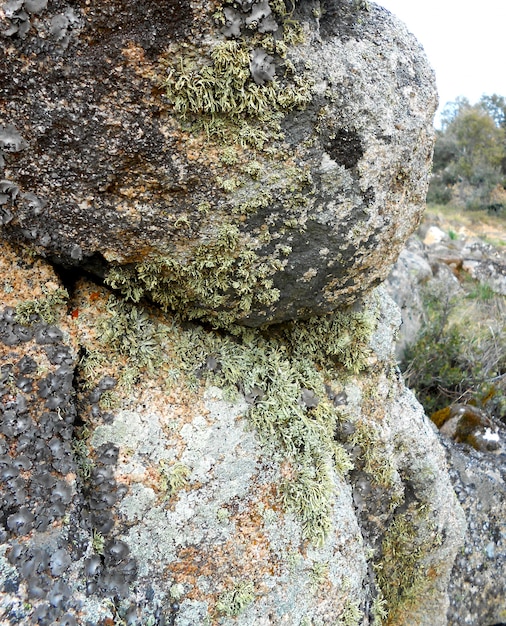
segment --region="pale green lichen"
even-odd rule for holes
[[[89,451],[85,439],[88,433],[82,431],[86,429],[81,429],[80,438],[73,439],[72,444],[72,452],[73,452],[77,470],[77,474],[82,482],[86,482],[91,476],[94,464],[89,454]]]
[[[388,615],[387,603],[380,589],[377,594],[373,601],[371,609],[371,616],[373,620],[372,626],[381,626]]]
[[[391,488],[395,487],[395,480],[396,470],[392,453],[387,450],[383,441],[375,425],[369,422],[359,421],[355,425],[355,430],[349,440],[349,444],[360,449],[360,457],[364,464],[364,470],[376,484],[386,488]],[[391,506],[394,507],[398,504],[398,497],[402,498],[402,494],[393,493]]]
[[[429,517],[429,508],[419,503],[413,503],[405,513],[397,514],[384,536],[381,548],[381,556],[374,566],[377,582],[381,595],[381,613],[384,617],[380,619],[380,612],[376,617],[376,623],[391,626],[395,626],[406,623],[416,606],[423,606],[427,596],[434,592],[439,576],[436,564],[430,564],[426,558],[442,544],[442,537],[436,530],[431,528]]]
[[[42,296],[36,300],[30,300],[19,303],[16,307],[16,319],[20,324],[29,325],[41,320],[48,324],[53,324],[57,322],[62,312],[62,309],[67,303],[69,295],[66,289],[60,288],[51,291],[43,287],[42,290]]]
[[[292,511],[300,520],[304,539],[321,546],[332,527],[332,512],[338,475],[344,475],[354,467],[346,451],[334,436],[342,416],[327,395],[326,376],[338,378],[366,367],[369,339],[374,327],[375,314],[374,307],[366,311],[348,310],[302,322],[284,324],[270,331],[253,330],[237,326],[228,326],[231,332],[215,331],[198,324],[164,323],[145,309],[111,296],[104,315],[98,323],[102,343],[114,360],[114,351],[132,363],[126,369],[144,367],[166,378],[170,362],[172,381],[176,380],[179,372],[179,382],[197,390],[203,381],[220,386],[231,396],[241,391],[250,405],[246,417],[257,432],[261,442],[284,467],[279,491],[286,510]],[[170,482],[187,479],[186,470],[162,476],[170,492],[179,486]]]
[[[251,581],[239,581],[233,588],[228,590],[221,594],[216,605],[216,609],[219,614],[225,616],[236,617],[242,613],[253,601],[255,597],[254,586]]]
[[[152,375],[165,361],[164,353],[162,347],[166,337],[166,328],[161,324],[156,323],[142,307],[133,306],[111,295],[106,306],[108,315],[99,321],[100,339],[101,343],[113,348],[128,358],[137,371],[144,368]]]
[[[160,477],[160,488],[169,497],[174,495],[188,484],[188,477],[191,475],[191,469],[181,462],[177,462],[170,466],[167,466],[163,459],[160,463],[159,471]]]
[[[99,376],[107,361],[106,355],[98,350],[85,350],[82,355],[78,363],[78,370],[82,378],[82,385],[84,389],[89,389],[97,384]]]
[[[279,297],[279,290],[273,287],[272,275],[282,267],[278,260],[265,261],[244,243],[236,226],[225,225],[220,228],[215,241],[197,246],[191,259],[186,260],[162,255],[131,266],[117,266],[110,269],[106,277],[106,283],[118,290],[135,303],[147,295],[165,311],[176,310],[189,319],[200,318],[218,325],[226,325],[249,312],[254,303],[267,306],[277,301]],[[118,341],[122,341],[121,334],[116,333]],[[124,349],[128,350],[127,342]]]
[[[104,555],[105,540],[104,536],[98,531],[94,529],[92,533],[92,548],[95,553],[100,555]]]
[[[358,626],[362,623],[363,617],[363,613],[359,607],[359,600],[347,600],[347,602],[335,626]]]
[[[246,417],[257,431],[261,441],[286,462],[286,471],[280,489],[285,507],[294,512],[301,521],[305,539],[317,544],[323,543],[332,526],[331,513],[335,490],[334,471],[345,475],[353,466],[346,451],[334,438],[340,415],[326,395],[325,381],[320,369],[320,364],[326,364],[328,375],[340,376],[344,373],[364,368],[368,339],[373,328],[371,313],[350,311],[294,324],[288,324],[269,336],[259,331],[239,329],[237,337],[209,332],[197,326],[192,329],[176,331],[175,347],[187,377],[191,378],[198,369],[210,382],[236,393],[241,388],[251,405]],[[306,347],[303,342],[310,339],[304,330],[306,324],[309,329],[318,328],[312,343]],[[334,334],[345,333],[347,337],[343,345]],[[313,401],[310,406],[304,403],[304,391]]]
[[[252,37],[247,39],[222,41],[212,46],[199,45],[198,50],[187,46],[173,49],[167,56],[165,85],[168,98],[174,111],[183,122],[189,122],[192,132],[204,132],[207,136],[223,141],[233,141],[243,146],[250,146],[261,149],[268,140],[281,137],[280,122],[285,113],[297,108],[302,109],[312,100],[310,80],[305,75],[287,76],[269,81],[262,85],[256,84],[251,75],[250,58],[251,52],[259,47],[283,57],[286,53],[286,44],[296,45],[302,41],[302,31],[296,22],[288,22],[284,31],[285,43],[269,35]]]
[[[317,562],[313,564],[310,573],[309,571],[310,586],[313,593],[317,593],[322,585],[328,580],[328,576],[330,567],[328,562]]]

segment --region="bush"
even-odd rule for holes
[[[428,196],[429,202],[445,204],[451,201],[470,209],[486,208],[491,204],[490,195],[495,187],[504,190],[506,167],[506,126],[504,122],[503,98],[482,98],[478,104],[472,105],[465,99],[447,105],[443,113],[443,128],[437,131],[434,153],[433,168],[434,173],[430,184]]]
[[[469,403],[486,408],[503,420],[506,416],[506,329],[503,322],[506,317],[506,304],[504,298],[495,294],[488,286],[472,281],[466,286],[467,295],[448,297],[435,288],[425,294],[425,305],[426,321],[416,341],[406,352],[402,366],[407,384],[413,389],[429,416],[453,403]]]

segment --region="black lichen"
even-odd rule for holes
[[[354,168],[362,157],[364,152],[361,139],[357,131],[343,128],[340,128],[322,145],[332,159],[339,165],[341,165],[348,169]]]
[[[28,144],[27,143],[16,129],[14,125],[8,124],[5,126],[0,125],[0,150],[7,152],[18,152],[26,148]],[[3,5],[4,11],[7,15],[6,7],[8,3]]]

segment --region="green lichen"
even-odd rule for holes
[[[82,378],[82,385],[84,389],[89,389],[96,385],[103,369],[107,361],[106,355],[98,350],[85,350],[82,355],[78,363],[78,370]]]
[[[329,568],[329,562],[317,562],[313,564],[313,565],[309,574],[310,582],[310,586],[313,593],[317,593],[322,585],[328,580]]]
[[[320,364],[326,363],[328,374],[338,376],[364,367],[364,357],[367,353],[367,342],[373,327],[370,314],[351,311],[304,322],[288,324],[268,335],[259,331],[239,329],[236,337],[214,333],[196,326],[192,329],[176,330],[175,346],[183,370],[190,379],[199,371],[210,383],[217,384],[234,393],[241,388],[251,405],[246,417],[255,428],[261,440],[285,465],[285,475],[279,487],[286,509],[294,512],[302,523],[304,538],[317,545],[323,543],[332,526],[331,513],[335,489],[334,471],[344,476],[353,466],[347,453],[334,437],[340,416],[328,397]],[[334,333],[346,333],[347,337],[344,349]],[[309,330],[319,328],[311,344]],[[311,399],[305,404],[304,397]]]
[[[180,55],[173,49],[167,57],[165,86],[168,98],[176,114],[182,122],[187,122],[192,132],[203,132],[208,136],[223,142],[233,141],[243,146],[250,146],[261,149],[268,140],[281,137],[280,122],[286,113],[297,108],[303,109],[312,99],[310,82],[305,75],[285,76],[257,85],[252,78],[250,70],[250,53],[259,46],[280,56],[286,54],[286,44],[267,35],[263,37],[250,37],[246,39],[222,41],[212,46],[199,45],[197,49],[187,46],[178,48]],[[289,44],[295,45],[302,42],[300,27],[295,22],[283,30]]]
[[[371,616],[373,620],[373,626],[381,626],[388,615],[387,603],[383,596],[381,590],[378,590],[378,593],[374,599],[372,604],[371,611]]]
[[[359,600],[348,600],[335,626],[358,626],[362,623],[363,617],[363,612],[359,609]]]
[[[159,471],[161,482],[161,489],[166,493],[168,497],[174,495],[188,484],[188,478],[192,471],[187,466],[180,462],[177,462],[170,466],[167,466],[163,460],[160,463]]]
[[[304,355],[315,360],[323,366],[332,367],[339,363],[352,372],[357,373],[366,366],[370,350],[368,346],[368,341],[377,322],[376,313],[373,309],[358,311],[337,311],[330,316],[315,317],[303,322],[291,322],[288,326],[288,333],[290,342],[294,347],[296,356]]]
[[[116,392],[109,390],[105,390],[101,395],[99,402],[99,406],[101,410],[106,411],[110,411],[119,407],[120,401],[118,394]]]
[[[107,315],[99,321],[100,339],[101,343],[113,348],[121,355],[126,356],[137,372],[144,367],[150,374],[154,374],[165,361],[164,353],[162,348],[166,337],[166,330],[164,326],[155,322],[144,308],[132,305],[111,295],[107,304]]]
[[[220,229],[215,240],[209,243],[199,245],[194,251],[191,259],[185,260],[168,256],[159,256],[131,266],[115,266],[107,274],[106,283],[119,290],[132,301],[136,302],[147,295],[164,310],[177,310],[189,319],[200,318],[218,325],[226,325],[250,311],[253,304],[268,306],[279,299],[279,291],[273,287],[272,275],[282,267],[278,260],[267,261],[261,258],[243,242],[237,227],[225,224]],[[120,332],[115,334],[118,341],[123,341],[128,352],[128,343]]]
[[[79,434],[81,438],[77,438],[72,441],[72,449],[77,470],[77,473],[82,483],[85,483],[91,476],[94,464],[89,454],[88,448],[86,444],[85,438],[87,435],[86,431]]]
[[[60,288],[51,291],[43,287],[42,290],[42,295],[39,299],[24,301],[17,305],[16,310],[16,318],[19,324],[30,325],[41,320],[48,324],[53,324],[57,322],[62,312],[62,307],[66,305],[69,297],[69,295],[66,289]]]
[[[293,512],[300,519],[304,540],[321,546],[332,527],[332,510],[337,482],[336,476],[344,475],[354,467],[346,450],[334,437],[342,416],[327,395],[329,377],[337,379],[366,367],[369,339],[374,327],[375,309],[342,311],[303,322],[292,322],[264,331],[229,325],[228,332],[214,330],[196,323],[163,323],[143,308],[111,296],[104,317],[98,323],[102,343],[114,359],[114,352],[132,362],[131,368],[145,367],[166,379],[170,365],[171,380],[195,389],[205,383],[219,385],[231,397],[241,392],[250,404],[246,416],[251,426],[255,428],[262,443],[283,468],[279,491],[286,510]],[[169,492],[182,486],[173,481],[186,480],[186,472],[177,472],[173,469],[162,474]],[[191,276],[186,274],[179,286],[191,287]],[[219,273],[214,258],[209,283]],[[234,248],[233,236],[226,249]]]
[[[100,555],[104,555],[105,540],[104,536],[98,530],[93,530],[92,535],[92,548],[95,553]]]
[[[239,581],[233,588],[228,590],[221,594],[216,605],[216,609],[218,613],[225,616],[236,617],[242,613],[253,601],[255,597],[254,586],[251,581]]]
[[[385,488],[392,488],[396,485],[394,481],[396,470],[392,453],[387,450],[384,442],[376,426],[370,422],[358,421],[355,425],[355,430],[349,440],[349,445],[360,449],[360,458],[364,464],[364,471],[369,474],[374,483]],[[398,503],[398,496],[402,495],[394,493],[391,506],[395,507]]]

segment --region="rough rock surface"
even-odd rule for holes
[[[419,624],[429,626],[446,625],[449,575],[464,534],[463,514],[451,487],[443,448],[419,404],[404,386],[393,365],[393,339],[400,319],[395,305],[378,289],[359,307],[314,321],[285,325],[269,332],[248,329],[235,336],[128,303],[86,279],[79,281],[68,299],[51,267],[4,245],[0,259],[4,279],[0,332],[0,356],[2,363],[1,413],[2,529],[0,619],[9,623],[107,625],[114,619],[128,624],[317,625]]]
[[[449,592],[450,596],[449,624],[479,624],[492,625],[506,623],[506,578],[504,574],[506,566],[506,457],[504,450],[504,444],[506,429],[501,430],[503,449],[500,455],[480,452],[468,447],[463,447],[447,444],[448,461],[451,468],[450,473],[456,494],[465,512],[467,525],[464,548],[458,553],[450,580]]]
[[[436,104],[434,77],[421,48],[400,22],[377,5],[347,0],[303,1],[288,10],[282,2],[210,2],[94,0],[54,1],[13,0],[0,7],[0,143],[1,155],[0,211],[1,235],[69,265],[79,264],[108,276],[109,282],[137,300],[145,293],[168,309],[177,308],[190,317],[207,317],[222,325],[235,319],[252,326],[327,312],[351,302],[383,280],[423,210],[433,139],[432,119]]]

